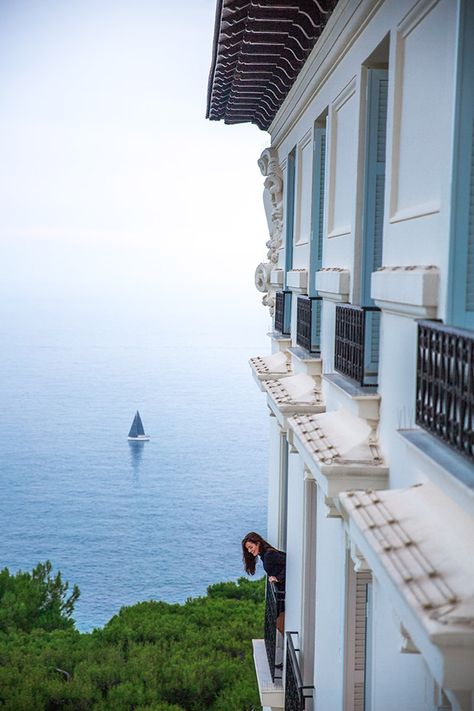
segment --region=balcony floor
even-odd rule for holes
[[[273,682],[272,680],[265,647],[264,639],[252,640],[255,667],[260,697],[261,703],[263,707],[269,707],[276,709],[284,709],[284,692],[281,678]]]

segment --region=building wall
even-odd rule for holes
[[[434,684],[420,654],[409,654],[401,653],[402,638],[400,630],[400,622],[393,610],[390,600],[381,586],[374,579],[373,640],[373,658],[377,660],[371,682],[372,709],[382,708],[387,711],[397,711],[402,708],[407,711],[429,711],[433,710]]]
[[[449,270],[451,203],[458,11],[458,0],[396,0],[356,2],[340,2],[320,46],[316,47],[271,128],[272,144],[278,151],[285,180],[288,153],[296,151],[293,269],[309,269],[313,133],[316,122],[327,127],[326,187],[323,255],[323,269],[346,269],[350,274],[350,288],[346,300],[342,294],[324,298],[321,331],[321,355],[324,374],[334,372],[334,340],[336,300],[360,303],[368,68],[388,68],[388,97],[382,265],[389,268],[436,266],[439,271],[438,302],[432,308],[431,317],[446,318]],[[305,464],[299,453],[289,455],[287,534],[288,567],[287,572],[286,629],[300,631],[306,605],[314,605],[314,678],[318,710],[327,711],[345,708],[345,648],[347,616],[347,572],[348,548],[344,520],[327,515],[326,496],[318,485],[316,575],[313,595],[303,594],[305,542],[303,524]],[[416,380],[417,319],[425,305],[421,299],[418,311],[395,306],[383,311],[381,320],[379,386],[381,397],[378,439],[389,468],[389,488],[409,487],[427,479],[397,431],[414,427],[414,396]],[[437,685],[421,654],[400,652],[400,625],[390,594],[373,579],[370,684],[365,708],[375,711],[437,709]],[[277,537],[277,519],[281,496],[278,456],[280,435],[273,419],[271,441],[269,535]],[[337,389],[323,379],[326,408],[333,411],[343,404]],[[295,345],[296,301],[292,303],[292,340]],[[279,267],[285,268],[285,243],[279,254]]]
[[[317,537],[318,541],[316,587],[315,593],[316,615],[315,666],[317,676],[317,706],[322,709],[342,709],[343,689],[345,592],[345,544],[343,527],[338,519],[326,518],[324,496],[319,488],[318,495],[318,506]]]

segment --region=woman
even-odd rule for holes
[[[258,534],[254,532],[249,532],[242,541],[243,560],[245,571],[250,575],[254,575],[256,566],[256,562],[257,556],[260,556],[264,569],[267,574],[269,582],[274,583],[278,591],[284,592],[285,588],[286,554],[273,547]],[[284,601],[280,600],[277,604],[277,612],[278,614],[276,624],[278,631],[284,634]]]

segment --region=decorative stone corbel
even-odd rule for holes
[[[364,557],[356,545],[351,541],[350,546],[350,552],[351,558],[354,564],[354,569],[356,573],[361,572],[371,572],[371,569],[367,563]]]
[[[275,288],[271,283],[271,273],[278,265],[279,251],[282,245],[283,221],[283,178],[278,159],[278,151],[274,148],[267,148],[262,153],[258,161],[261,173],[265,177],[263,199],[270,239],[265,243],[268,249],[267,256],[268,262],[259,264],[255,274],[255,282],[257,290],[265,294],[262,300],[263,304],[269,308],[271,316],[274,312],[275,300]]]
[[[420,653],[418,649],[413,642],[411,637],[405,627],[400,622],[400,629],[401,639],[400,652],[406,654],[418,654]]]
[[[342,518],[342,516],[336,505],[334,498],[326,496],[324,500],[325,510],[325,514],[326,518]]]

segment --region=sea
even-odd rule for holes
[[[57,340],[33,336],[4,343],[0,356],[2,413],[0,429],[0,568],[29,571],[40,561],[49,560],[71,586],[77,583],[81,593],[73,615],[78,629],[85,632],[104,625],[121,607],[152,599],[183,603],[188,597],[206,595],[207,585],[243,576],[240,541],[248,530],[266,531],[267,447],[268,417],[263,396],[252,379],[248,358],[261,352],[265,342],[242,338],[242,330],[233,337],[222,340],[218,334],[194,343],[156,338],[151,341],[118,337],[111,343],[98,339]],[[126,440],[135,410],[139,409],[150,442],[136,444]]]

